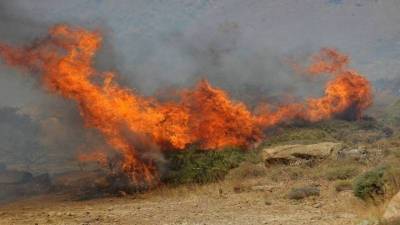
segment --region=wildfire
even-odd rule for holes
[[[120,85],[114,81],[115,74],[110,72],[100,72],[93,68],[93,59],[97,50],[101,46],[102,38],[100,34],[81,28],[59,25],[52,28],[47,37],[29,46],[21,48],[0,44],[0,54],[7,64],[42,74],[43,86],[49,91],[75,101],[85,122],[86,127],[95,128],[102,134],[109,145],[123,157],[121,169],[136,183],[150,184],[157,181],[158,174],[155,161],[145,155],[154,151],[184,150],[187,145],[195,143],[205,149],[212,150],[227,146],[245,146],[263,139],[263,130],[284,123],[297,119],[313,122],[330,118],[334,116],[350,116],[355,119],[359,118],[364,110],[372,103],[371,85],[363,76],[348,68],[348,57],[332,49],[322,49],[320,53],[314,56],[311,65],[307,69],[310,74],[328,73],[333,77],[326,86],[325,95],[320,98],[309,99],[304,103],[296,103],[278,107],[274,111],[265,107],[258,113],[251,112],[243,103],[231,100],[225,91],[212,86],[208,81],[202,80],[194,88],[179,91],[179,100],[166,102],[161,102],[154,98],[144,97]],[[106,156],[100,152],[81,156],[81,160],[97,160],[102,164],[106,164]]]

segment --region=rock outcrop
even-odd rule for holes
[[[343,144],[339,143],[331,142],[321,142],[323,143],[305,145],[303,144],[286,145],[266,148],[262,152],[262,158],[264,161],[266,166],[277,164],[294,165],[307,164],[311,165],[320,160],[331,158],[336,158],[339,151],[343,148]]]
[[[389,222],[400,221],[400,192],[398,192],[390,201],[384,213],[383,218],[385,220]]]

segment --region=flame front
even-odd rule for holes
[[[123,159],[121,169],[136,183],[150,184],[157,181],[159,175],[154,160],[146,156],[146,151],[150,151],[149,143],[158,146],[162,151],[173,150],[184,150],[187,145],[196,143],[205,149],[213,150],[228,146],[245,146],[260,141],[263,137],[263,130],[272,127],[298,119],[314,122],[349,113],[356,119],[360,117],[362,113],[372,102],[371,85],[363,76],[348,68],[348,57],[332,49],[322,49],[320,53],[314,56],[311,64],[307,71],[311,74],[329,73],[334,77],[326,86],[325,95],[320,98],[309,99],[304,103],[297,103],[281,106],[272,112],[266,108],[258,113],[253,113],[242,103],[231,100],[226,92],[212,86],[207,80],[202,80],[192,89],[179,91],[179,100],[166,102],[161,102],[154,98],[144,97],[127,88],[122,87],[114,81],[115,74],[110,72],[98,72],[92,65],[96,51],[101,46],[102,38],[100,34],[81,28],[59,25],[52,28],[47,37],[27,47],[17,48],[0,43],[0,54],[7,64],[42,74],[43,86],[50,91],[77,102],[86,127],[97,129],[104,137],[108,144],[122,155]],[[80,158],[84,160],[96,159],[105,165],[105,155],[97,152]]]

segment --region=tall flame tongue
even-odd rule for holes
[[[178,101],[162,103],[155,99],[142,97],[133,91],[120,86],[113,79],[115,75],[110,72],[98,72],[92,66],[94,56],[102,41],[100,34],[80,28],[58,25],[51,29],[48,37],[23,48],[16,48],[0,43],[0,54],[7,64],[28,70],[41,73],[44,87],[50,91],[77,102],[86,127],[96,128],[105,138],[108,144],[123,156],[121,169],[137,184],[154,184],[158,179],[158,173],[154,160],[145,155],[152,153],[151,144],[160,146],[162,150],[183,150],[188,144],[196,143],[205,149],[216,149],[226,146],[245,146],[263,139],[263,130],[295,119],[300,119],[313,122],[351,113],[353,119],[359,118],[361,114],[372,102],[370,83],[355,71],[348,69],[348,58],[332,49],[322,49],[320,53],[314,56],[312,64],[307,70],[310,74],[329,73],[334,78],[327,84],[323,98],[309,99],[304,104],[296,103],[279,107],[273,111],[265,109],[259,114],[252,113],[243,103],[231,101],[225,91],[212,86],[205,80],[201,81],[191,90],[182,90]],[[102,152],[97,151],[92,154],[80,157],[84,160],[96,159],[104,164],[106,157]]]
[[[362,116],[362,112],[372,104],[372,94],[370,82],[356,71],[348,68],[349,61],[348,57],[340,53],[333,49],[323,48],[320,52],[313,57],[312,62],[308,69],[309,74],[317,74],[326,73],[335,76],[333,80],[329,81],[325,89],[325,96],[318,99],[309,99],[307,102],[307,110],[305,118],[310,121],[317,121],[330,118],[332,115],[339,116],[349,119],[358,119]]]

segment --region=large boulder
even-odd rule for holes
[[[264,161],[266,166],[276,164],[294,165],[303,164],[307,164],[311,165],[320,160],[336,157],[337,153],[343,148],[343,143],[327,142],[323,142],[316,144],[307,144],[309,145],[302,144],[284,145],[280,146],[265,148],[262,152],[262,158]]]
[[[389,222],[393,222],[399,220],[400,220],[400,192],[398,192],[390,201],[384,213],[383,218],[385,220]]]

